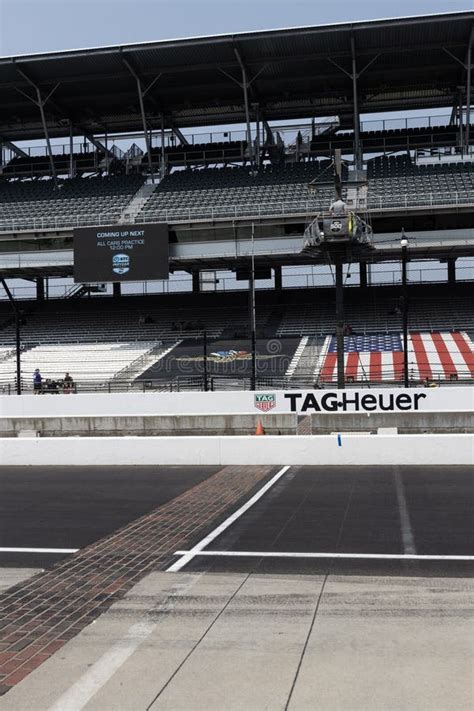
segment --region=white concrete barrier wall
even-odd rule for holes
[[[82,465],[295,465],[466,465],[474,463],[474,436],[467,434],[427,435],[342,435],[340,446],[337,436],[315,436],[177,437],[45,438],[5,438],[0,440],[0,464],[5,465],[64,465],[72,467]]]
[[[317,414],[345,412],[446,412],[472,412],[474,408],[474,387],[454,386],[445,388],[397,389],[347,389],[343,391],[329,389],[310,391],[277,391],[273,390],[254,392],[246,391],[155,393],[113,393],[43,396],[23,395],[0,396],[0,417],[126,416],[141,415],[246,414],[264,412],[280,413]]]

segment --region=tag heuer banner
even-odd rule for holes
[[[76,398],[67,398],[68,402],[60,403],[63,415],[76,416],[89,416],[92,411],[97,415],[109,416],[126,412],[130,415],[192,415],[275,414],[294,413],[298,415],[359,413],[365,417],[367,422],[370,415],[375,412],[412,413],[435,412],[470,413],[474,411],[474,387],[451,386],[447,387],[406,389],[402,388],[354,389],[339,390],[330,388],[317,390],[259,391],[175,392],[123,393],[85,393]],[[36,417],[57,415],[57,404],[54,398],[39,398],[27,395],[17,398],[0,395],[3,416],[21,416]]]

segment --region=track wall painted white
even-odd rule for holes
[[[299,391],[262,391],[255,393],[250,391],[192,392],[164,393],[105,393],[93,394],[0,396],[0,417],[125,416],[139,415],[254,414],[266,410],[273,413],[332,414],[340,412],[449,412],[472,412],[474,408],[474,387],[454,386],[445,388],[397,389],[362,389]],[[267,404],[261,397],[268,396]]]
[[[304,436],[165,437],[57,438],[5,438],[0,441],[0,464],[5,465],[65,465],[70,466],[91,465],[280,465],[284,464],[303,465],[466,465],[474,463],[474,436],[467,434],[427,435],[352,435]]]

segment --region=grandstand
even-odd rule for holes
[[[13,316],[6,298],[0,302],[0,385],[7,393],[16,389],[16,327],[20,328],[22,387],[30,389],[32,369],[39,367],[46,377],[59,378],[71,370],[78,389],[186,386],[203,387],[203,359],[216,387],[249,387],[250,362],[255,362],[257,384],[281,383],[286,387],[330,386],[335,380],[335,291],[313,278],[313,288],[285,282],[295,265],[333,272],[334,262],[326,253],[304,251],[304,231],[315,217],[327,210],[334,196],[336,150],[342,159],[342,196],[348,206],[371,224],[374,234],[373,251],[344,253],[344,262],[359,275],[353,287],[345,289],[345,376],[348,384],[401,383],[400,358],[403,308],[408,308],[410,382],[416,384],[431,378],[441,384],[472,381],[474,324],[471,259],[474,255],[474,149],[472,141],[471,90],[465,59],[472,37],[472,14],[461,13],[272,31],[0,59],[0,270],[2,279],[34,284],[36,299],[22,301],[19,289]],[[74,227],[152,223],[165,222],[169,227],[171,279],[162,296],[127,296],[123,282],[104,292],[95,285],[69,285],[68,298],[48,298],[48,286],[73,275]],[[398,275],[391,286],[369,283],[381,264],[416,260],[421,272],[435,261],[447,268],[443,282],[435,287],[411,276],[407,301]],[[24,92],[33,86],[44,98],[45,121]],[[189,293],[173,294],[174,275],[189,275]],[[233,287],[219,293],[217,272],[227,272]],[[249,298],[257,285],[256,325],[252,322]],[[399,245],[403,229],[409,237],[408,253]],[[240,292],[242,273],[250,288]],[[464,266],[467,284],[455,269]],[[280,344],[276,359],[270,342]],[[314,71],[315,60],[325,71]],[[394,110],[406,118],[392,118]]]
[[[34,368],[39,367],[46,377],[61,378],[67,369],[73,373],[78,391],[107,387],[115,389],[142,388],[144,381],[159,389],[200,385],[203,377],[203,338],[206,333],[208,357],[215,351],[242,353],[239,358],[228,358],[213,370],[215,388],[238,388],[248,386],[248,363],[251,347],[249,321],[245,293],[221,293],[218,306],[212,293],[195,296],[191,307],[186,295],[151,297],[123,297],[119,300],[93,299],[51,300],[32,307],[30,302],[23,302],[22,349],[23,386],[28,390]],[[334,382],[334,366],[329,372],[326,357],[333,350],[334,316],[333,288],[318,289],[318,302],[314,303],[312,289],[287,289],[283,304],[270,289],[259,293],[257,326],[259,374],[263,383],[279,382],[290,388]],[[411,285],[410,290],[410,379],[413,385],[422,383],[426,376],[445,383],[470,382],[473,376],[472,341],[474,337],[474,301],[471,284],[448,286]],[[401,382],[400,370],[393,367],[389,348],[385,366],[370,370],[370,357],[360,354],[373,352],[380,340],[400,343],[401,319],[398,287],[380,287],[365,288],[351,287],[347,301],[346,317],[353,333],[345,339],[345,353],[358,352],[357,366],[346,363],[346,375],[350,382],[366,384]],[[15,325],[9,314],[7,305],[3,304],[0,313],[4,326],[0,333],[0,387],[12,389],[15,379]],[[418,333],[426,342],[421,351]],[[436,334],[442,334],[443,345]]]
[[[138,174],[128,176],[75,178],[59,180],[57,188],[51,180],[0,181],[0,230],[7,231],[27,229],[29,227],[45,229],[68,224],[109,224],[117,222],[126,207],[143,182],[144,178]]]

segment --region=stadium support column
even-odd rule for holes
[[[358,72],[357,67],[355,41],[353,34],[351,37],[351,71],[349,71],[333,59],[328,56],[328,61],[335,66],[347,76],[352,81],[353,95],[354,138],[354,159],[357,170],[362,168],[362,153],[360,139],[360,120],[358,100],[358,88],[357,83],[360,76],[379,58],[380,53],[371,58]]]
[[[44,278],[39,276],[36,280],[36,300],[42,302],[40,301],[44,301],[45,297],[45,287]]]
[[[251,128],[248,95],[248,89],[250,85],[248,81],[246,69],[239,52],[235,47],[234,51],[240,66],[242,78],[241,86],[243,91],[246,124],[247,144],[250,158],[253,160],[253,152]]]
[[[256,152],[256,157],[255,155],[257,169],[259,168],[261,163],[261,153],[260,130],[260,123],[259,108],[258,104],[255,104],[256,119],[255,123],[256,127],[256,146],[255,144]]]
[[[464,142],[463,119],[463,89],[461,86],[459,89],[458,116],[459,126],[459,145],[464,147]]]
[[[465,62],[461,60],[446,47],[442,49],[453,59],[465,69],[466,73],[466,115],[464,131],[464,142],[462,142],[463,105],[462,96],[463,87],[458,87],[460,90],[459,114],[460,112],[460,131],[461,147],[468,151],[470,147],[470,121],[471,111],[472,89],[472,46],[474,39],[474,25],[471,25]]]
[[[448,284],[451,285],[455,285],[456,281],[456,259],[454,258],[449,258],[447,261],[447,268]]]
[[[149,132],[147,128],[146,118],[144,106],[144,98],[147,93],[161,76],[160,72],[144,90],[142,87],[142,82],[138,73],[128,58],[122,55],[121,59],[123,64],[129,71],[135,80],[136,82],[140,110],[145,141],[147,152],[147,159],[152,182],[154,182],[153,175],[153,171],[151,151],[151,142]]]
[[[362,288],[366,288],[367,286],[367,263],[362,261],[359,263],[359,267],[360,287]]]
[[[275,266],[274,269],[274,286],[275,290],[280,291],[282,290],[282,266]]]
[[[407,270],[408,254],[407,256],[408,241],[403,232],[402,235],[401,243],[402,255],[402,306],[403,328],[403,345],[404,351],[403,355],[404,387],[409,388],[408,350],[408,304],[407,281]]]
[[[5,279],[1,278],[0,281],[10,302],[12,309],[14,313],[15,327],[16,358],[16,391],[19,396],[22,392],[21,375],[21,332],[20,334],[21,317],[14,298],[7,284]]]
[[[39,108],[44,134],[46,141],[52,176],[56,189],[58,186],[57,178],[47,124],[45,116],[44,107],[47,102],[59,86],[58,82],[44,99],[39,88],[23,69],[21,69],[17,66],[17,71],[30,85],[34,89],[37,98],[36,99],[18,88],[16,89]]]
[[[253,222],[252,224],[252,246],[251,265],[249,283],[249,297],[250,315],[251,337],[251,356],[252,360],[251,383],[251,390],[256,390],[257,370],[256,334],[256,315],[255,280],[255,258],[254,239],[255,227]]]
[[[208,358],[207,356],[208,346],[207,332],[205,329],[203,332],[203,388],[206,393],[209,389]]]
[[[196,294],[200,292],[200,271],[198,270],[193,270],[192,273],[192,293]]]
[[[358,102],[358,93],[357,82],[358,76],[357,71],[356,60],[355,41],[354,36],[351,36],[352,75],[353,95],[353,105],[354,127],[354,142],[355,164],[357,169],[362,169],[362,160],[360,142],[360,120]]]
[[[471,28],[467,52],[466,65],[467,84],[466,82],[466,125],[464,133],[466,151],[469,151],[470,143],[470,121],[471,103],[472,63],[472,47],[474,32],[474,24]]]
[[[336,340],[337,362],[337,385],[338,389],[344,389],[345,385],[344,368],[344,317],[343,282],[343,262],[339,258],[335,265],[336,299]]]
[[[73,125],[71,121],[70,123],[69,142],[69,150],[70,154],[69,159],[70,164],[69,167],[69,177],[72,179],[74,176],[74,171],[73,150],[74,146],[73,145]]]
[[[151,149],[151,143],[146,121],[144,106],[143,93],[140,80],[137,76],[136,81],[140,107],[143,129],[147,151],[147,158],[149,170],[152,182],[154,181],[153,176],[153,171]]]
[[[48,154],[50,163],[52,176],[55,184],[56,189],[58,185],[56,172],[48,130],[44,112],[44,103],[46,103],[42,101],[40,90],[36,88],[38,100],[38,105],[40,110],[42,123],[47,145]]]
[[[115,298],[119,298],[121,295],[121,283],[119,282],[115,282],[112,284],[113,292],[113,297]]]
[[[108,146],[108,133],[106,130],[105,135],[105,150],[106,148],[105,157],[106,173],[108,177],[109,176],[110,170],[110,158]]]
[[[166,172],[166,164],[165,141],[165,134],[164,117],[162,114],[161,123],[161,166],[160,171],[162,180],[165,176]]]

